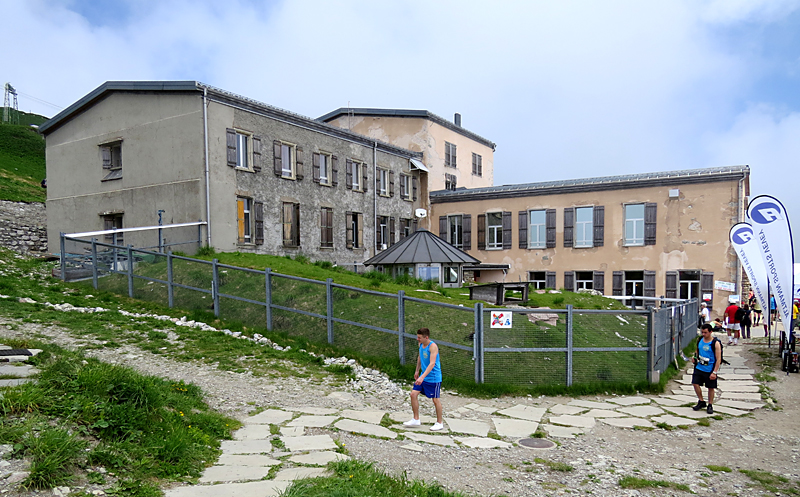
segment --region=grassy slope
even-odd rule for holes
[[[45,177],[45,143],[43,137],[29,126],[19,125],[0,124],[0,200],[31,202],[44,202],[46,198],[46,192],[40,185],[41,180]]]

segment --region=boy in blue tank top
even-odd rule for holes
[[[419,345],[419,353],[414,376],[415,381],[410,395],[413,414],[413,419],[404,423],[405,426],[420,426],[419,403],[419,395],[421,391],[433,401],[436,411],[437,421],[429,430],[438,431],[443,429],[442,405],[440,399],[440,391],[442,378],[438,347],[436,343],[430,340],[430,332],[428,328],[420,328],[417,333],[417,341]]]

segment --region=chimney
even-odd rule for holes
[[[455,113],[454,120],[455,125],[461,127],[461,114],[459,113]]]

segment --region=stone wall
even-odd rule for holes
[[[0,200],[0,246],[14,251],[21,254],[36,255],[43,255],[48,252],[46,227],[47,223],[45,205],[41,203],[29,203],[4,201]]]

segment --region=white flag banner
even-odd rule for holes
[[[775,298],[777,309],[784,325],[787,341],[792,315],[794,280],[793,244],[788,214],[780,201],[768,195],[761,195],[751,201],[747,212],[755,236],[759,244],[767,273],[771,291]]]
[[[729,233],[730,240],[748,277],[750,282],[750,286],[762,309],[769,310],[769,293],[767,273],[762,256],[760,246],[752,227],[747,223],[738,223],[732,227]],[[769,315],[767,310],[764,315]]]

